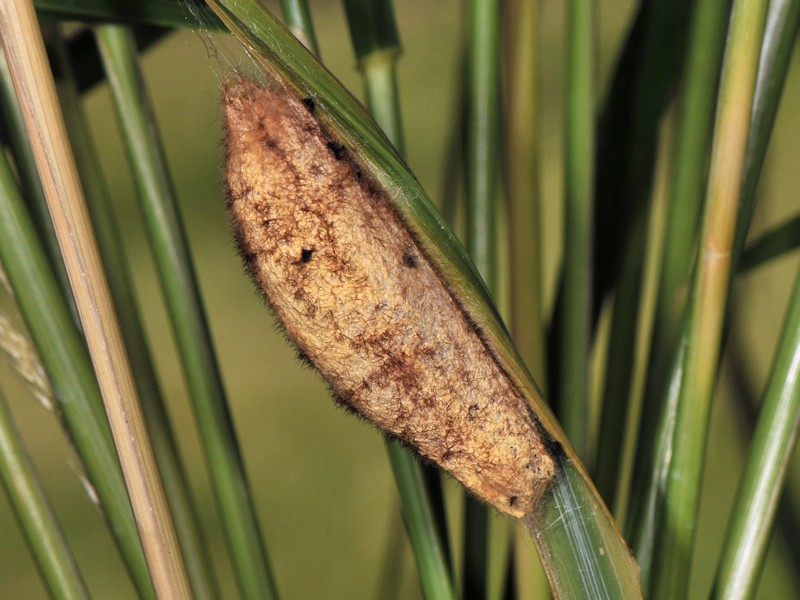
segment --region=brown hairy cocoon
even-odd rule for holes
[[[326,379],[341,402],[444,468],[474,493],[503,512],[519,517],[533,509],[554,473],[554,460],[526,401],[484,343],[478,330],[460,307],[384,193],[375,183],[368,181],[346,147],[332,138],[314,116],[314,103],[237,77],[226,82],[223,87],[228,203],[240,250],[249,272],[285,326],[287,334]]]

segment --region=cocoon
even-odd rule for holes
[[[330,385],[338,401],[440,465],[481,499],[518,518],[531,511],[554,474],[553,446],[543,432],[522,394],[512,383],[479,330],[457,302],[379,184],[346,145],[329,134],[316,117],[315,103],[282,89],[265,87],[234,75],[223,84],[225,171],[229,212],[241,254],[248,271],[285,327],[287,335]]]

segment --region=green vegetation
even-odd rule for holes
[[[800,419],[797,365],[800,348],[800,285],[797,270],[796,156],[800,122],[790,104],[800,92],[799,70],[790,63],[800,19],[800,0],[521,3],[347,0],[343,3],[283,0],[264,13],[253,0],[218,0],[200,8],[173,0],[37,2],[38,14],[124,342],[192,591],[195,597],[533,598],[548,588],[526,527],[465,495],[457,484],[335,407],[318,376],[299,365],[240,267],[225,214],[220,168],[218,85],[231,69],[277,81],[315,99],[320,117],[372,169],[457,298],[565,454],[540,509],[526,519],[561,598],[617,597],[636,586],[625,547],[635,552],[646,598],[778,598],[800,596],[800,489],[793,447]],[[0,498],[0,596],[149,598],[153,594],[119,465],[75,307],[12,81],[13,63],[2,70],[2,140],[6,148],[0,168],[0,257],[9,285],[0,287],[0,469],[7,495]]]

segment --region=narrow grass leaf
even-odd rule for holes
[[[754,596],[765,560],[780,497],[800,425],[800,272],[793,291],[759,415],[748,459],[734,506],[713,597],[729,599],[750,598]]]
[[[319,56],[319,47],[313,25],[310,11],[307,0],[281,0],[280,3],[285,21],[286,25],[296,38],[300,40],[313,54]]]
[[[594,289],[592,317],[595,325],[601,304],[616,282],[625,246],[633,223],[640,222],[636,216],[637,212],[646,210],[651,193],[656,142],[662,117],[670,102],[683,66],[687,38],[686,33],[692,3],[687,0],[667,2],[644,0],[640,5],[617,63],[601,114],[598,128],[595,203],[595,216],[593,268]]]
[[[143,326],[136,304],[130,275],[131,271],[122,243],[123,237],[109,202],[110,194],[91,136],[66,46],[61,38],[55,38],[51,45],[52,58],[58,65],[56,83],[67,127],[75,154],[89,209],[109,282],[110,289],[140,396],[142,408],[177,532],[195,598],[209,600],[218,597],[207,546],[202,539],[198,514],[191,500],[185,468],[181,463],[176,443],[145,337]]]
[[[566,432],[573,445],[584,460],[589,459],[588,436],[589,353],[592,335],[592,257],[594,154],[594,18],[594,3],[581,0],[572,0],[567,4],[566,104],[565,108],[564,229],[560,307],[559,379],[556,395],[557,410]]]
[[[745,161],[745,171],[742,187],[742,208],[737,226],[734,247],[735,252],[734,265],[738,264],[738,258],[742,251],[755,207],[756,193],[769,141],[771,137],[780,101],[785,84],[800,24],[800,2],[796,0],[771,0],[769,5],[759,63],[753,106],[751,129]]]
[[[666,398],[659,412],[658,423],[650,425],[644,420],[640,433],[640,447],[637,458],[637,472],[632,500],[634,508],[628,527],[633,547],[640,562],[644,583],[647,590],[654,544],[658,538],[660,512],[663,507],[664,474],[673,455],[672,447],[678,384],[683,375],[683,357],[680,353],[686,344],[686,329],[682,323],[675,341],[676,348],[670,372],[659,377],[661,385],[653,385],[656,378],[651,367],[648,394]],[[754,96],[750,132],[745,160],[743,189],[731,264],[736,265],[736,257],[741,253],[751,217],[756,188],[787,70],[800,17],[797,2],[772,2],[765,29]],[[651,366],[654,358],[654,352],[651,356]]]
[[[58,0],[36,0],[35,4],[37,11],[43,19],[79,21],[107,21],[127,23],[138,23],[175,28],[194,27],[195,23],[191,13],[201,14],[208,28],[221,28],[221,24],[207,8],[192,0],[181,2],[174,0],[138,0],[134,2],[119,2],[112,0],[73,0],[69,2],[62,2]]]
[[[141,596],[148,599],[154,597],[126,490],[109,431],[102,410],[102,403],[85,345],[67,308],[37,237],[7,162],[3,159],[0,163],[0,257],[51,382],[66,426],[86,468],[93,487],[97,494],[115,540]]]
[[[734,5],[721,80],[709,179],[697,262],[693,278],[688,307],[685,367],[677,409],[676,433],[667,482],[666,503],[657,554],[655,575],[651,589],[654,598],[672,598],[685,595],[694,539],[710,406],[716,377],[724,319],[728,298],[731,258],[757,70],[767,4],[756,0],[737,0]]]
[[[56,600],[79,600],[90,598],[73,557],[36,473],[14,424],[4,396],[0,392],[0,476],[12,507],[36,562],[37,567],[52,598]]]
[[[496,0],[470,0],[467,4],[467,23],[468,27],[465,136],[466,148],[466,244],[470,257],[492,293],[498,293],[497,224],[497,212],[500,138],[498,134],[501,121],[500,108],[500,3]],[[465,556],[463,590],[464,596],[477,599],[485,597],[488,592],[488,514],[484,506],[468,494],[465,499]]]
[[[730,0],[715,0],[696,4],[691,13],[690,37],[683,88],[680,98],[680,105],[665,228],[665,234],[648,361],[632,488],[631,511],[628,523],[645,582],[650,574],[652,548],[646,546],[657,539],[653,528],[657,527],[660,511],[652,512],[660,501],[656,497],[663,493],[663,482],[652,474],[661,472],[670,455],[672,423],[675,413],[673,387],[675,373],[669,370],[677,350],[685,301],[680,292],[686,288],[694,256],[707,174],[713,122],[724,43],[730,8]],[[661,434],[671,436],[662,440]]]
[[[504,175],[505,191],[508,197],[510,260],[513,276],[511,282],[511,325],[514,341],[527,365],[542,388],[546,390],[546,360],[544,346],[545,326],[543,322],[543,263],[542,259],[540,190],[537,140],[541,130],[539,119],[539,57],[538,4],[533,0],[506,5],[504,43],[509,65],[506,80],[506,98],[504,116]]]
[[[245,598],[276,597],[276,589],[241,458],[194,270],[160,140],[152,126],[154,119],[138,68],[130,34],[120,26],[105,25],[97,29],[98,39],[111,86],[112,94],[134,176],[149,238],[154,250],[159,277],[176,337],[207,459],[221,516],[239,587]]]

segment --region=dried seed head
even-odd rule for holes
[[[459,306],[383,192],[365,178],[346,146],[330,137],[307,102],[282,91],[268,89],[242,79],[229,80],[223,88],[227,183],[229,208],[243,260],[302,354],[319,370],[344,404],[442,466],[479,497],[512,516],[522,516],[533,508],[554,473],[554,462],[525,400],[484,344],[479,331]]]
[[[35,398],[49,411],[55,410],[55,404],[52,390],[47,375],[38,355],[28,340],[12,323],[4,313],[0,311],[0,349],[7,357],[13,367],[28,384]]]

